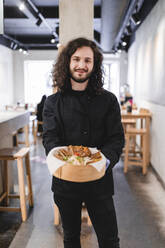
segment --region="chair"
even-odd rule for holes
[[[54,225],[57,225],[55,226],[59,225],[60,221],[60,215],[59,210],[56,204],[54,204]],[[88,226],[92,226],[92,223],[89,216],[87,212],[87,211],[86,209],[86,214],[85,214],[87,218],[87,224]],[[82,219],[84,217],[82,213]],[[83,214],[83,211],[82,212]]]
[[[22,221],[26,221],[27,217],[26,201],[28,198],[29,204],[32,208],[33,204],[33,195],[32,190],[31,173],[30,169],[29,152],[29,148],[26,147],[22,148],[6,148],[0,149],[0,160],[4,161],[4,193],[1,195],[0,200],[0,204],[3,200],[5,206],[0,206],[0,211],[7,211],[11,212],[12,211],[21,212],[22,220]],[[10,160],[14,161],[15,159],[17,162],[18,181],[19,189],[19,195],[14,194],[10,194],[9,190],[8,177],[8,161]],[[20,207],[12,207],[8,206],[9,204],[9,198],[19,198],[20,200]],[[23,159],[25,159],[26,174],[28,190],[28,195],[26,196],[25,194],[25,190],[24,173]]]
[[[141,128],[139,129],[135,128],[127,127],[125,135],[126,144],[125,147],[125,152],[124,169],[124,173],[127,173],[128,169],[128,165],[137,165],[142,167],[142,172],[144,176],[147,172],[147,132],[145,128]],[[137,137],[138,135],[140,136],[142,141],[141,144],[141,145],[137,151],[136,150],[131,153],[130,149],[130,145],[132,137]]]

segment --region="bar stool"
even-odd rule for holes
[[[16,131],[12,133],[13,137],[15,138],[16,144],[14,145],[18,146],[20,144],[25,144],[28,148],[30,144],[29,141],[29,125],[27,125],[22,128],[21,129],[22,131],[25,135],[25,141],[22,141],[18,140],[18,132],[20,131]]]
[[[56,204],[54,204],[54,225],[57,225],[55,226],[59,225],[60,221],[60,215],[59,210]],[[88,226],[92,226],[92,223],[89,216],[87,212],[87,210],[86,210],[87,224]],[[82,217],[83,219],[83,214]]]
[[[26,201],[28,198],[29,204],[32,208],[33,204],[33,195],[32,190],[31,173],[30,169],[29,152],[29,148],[25,147],[23,148],[19,148],[16,147],[12,148],[6,148],[0,149],[0,160],[4,161],[4,192],[0,198],[0,202],[4,201],[5,206],[0,206],[0,211],[7,211],[11,212],[12,211],[21,212],[22,220],[22,221],[26,221],[27,217]],[[16,160],[17,162],[18,177],[19,191],[19,195],[9,193],[8,176],[8,160]],[[9,198],[19,198],[20,200],[20,207],[9,207],[8,204]],[[24,172],[23,159],[25,158],[26,175],[27,181],[28,190],[28,194],[26,197],[25,192]]]
[[[124,132],[125,135],[127,127],[131,127],[135,128],[136,126],[136,119],[122,118],[121,120]],[[136,137],[133,137],[132,140],[132,150],[136,150],[135,149],[136,139],[135,141]],[[125,148],[124,146],[123,151],[121,157],[123,158],[125,155]]]
[[[132,119],[126,118],[122,118],[121,121],[123,126],[124,132],[125,134],[126,130],[126,127],[129,126],[135,127],[136,125],[136,120],[131,118]]]
[[[128,169],[128,165],[137,165],[142,167],[142,172],[144,176],[147,172],[147,132],[145,128],[136,129],[136,128],[127,127],[125,135],[126,144],[125,148],[125,152],[124,169],[124,173],[127,173]],[[141,144],[141,145],[137,151],[133,151],[133,155],[130,154],[130,144],[132,137],[135,137],[139,135],[140,136],[142,141]]]

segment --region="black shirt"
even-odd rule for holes
[[[112,169],[113,167],[118,161],[124,145],[124,136],[121,122],[120,109],[117,99],[114,94],[105,90],[99,95],[89,94],[88,90],[82,91],[77,91],[71,90],[67,93],[63,93],[59,92],[48,97],[45,103],[43,115],[44,126],[43,139],[43,144],[46,150],[46,155],[53,147],[72,145],[81,145],[91,147],[97,147],[110,161],[110,165],[104,177],[98,180],[90,182],[80,183],[70,182],[53,177],[52,188],[53,192],[64,197],[77,198],[91,197],[98,198],[103,198],[113,194],[114,192]]]

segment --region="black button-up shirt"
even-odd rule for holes
[[[102,198],[113,194],[114,191],[113,186],[112,168],[118,161],[124,145],[124,136],[121,121],[120,110],[117,98],[111,93],[105,90],[99,95],[91,95],[86,91],[77,91],[71,90],[69,93],[63,93],[59,92],[48,97],[45,103],[43,115],[43,119],[44,123],[43,128],[43,143],[46,150],[46,155],[53,148],[58,146],[77,145],[81,145],[91,147],[97,147],[110,161],[110,165],[104,177],[93,182],[81,183],[70,182],[53,177],[52,190],[56,193],[68,197],[85,197],[85,196]]]

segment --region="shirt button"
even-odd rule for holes
[[[89,133],[87,131],[83,131],[83,134],[86,135]]]

